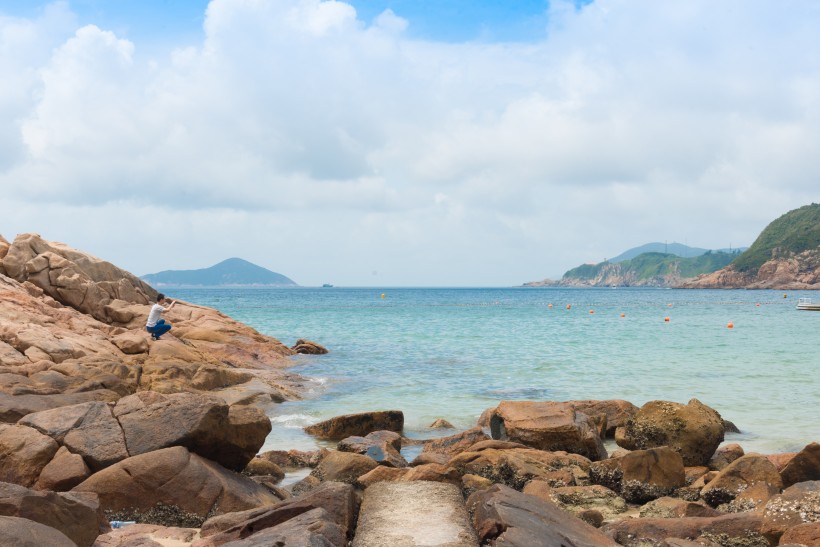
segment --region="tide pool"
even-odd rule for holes
[[[273,429],[263,449],[313,449],[319,444],[300,430],[303,426],[339,414],[397,408],[405,413],[405,434],[426,439],[437,435],[426,426],[441,416],[462,430],[473,426],[481,412],[503,400],[626,399],[639,406],[650,400],[661,399],[685,403],[693,397],[712,407],[742,430],[726,439],[741,444],[746,451],[775,452],[797,450],[820,437],[820,353],[817,345],[820,313],[795,310],[798,297],[813,296],[811,291],[758,291],[626,289],[426,288],[296,288],[292,289],[190,289],[166,291],[173,297],[214,308],[292,346],[297,338],[312,339],[331,350],[327,356],[296,356],[293,371],[316,380],[315,389],[303,400],[276,405],[271,412]]]

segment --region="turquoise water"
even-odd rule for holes
[[[297,289],[188,289],[175,291],[172,296],[217,309],[291,346],[299,337],[314,340],[331,350],[327,356],[294,356],[296,372],[318,380],[317,388],[304,400],[279,404],[271,412],[274,429],[263,449],[316,448],[316,442],[302,432],[300,427],[335,415],[381,409],[399,409],[405,413],[406,433],[418,437],[435,436],[426,426],[441,416],[463,430],[474,425],[481,412],[503,400],[627,399],[637,405],[660,398],[684,403],[696,397],[736,424],[743,433],[726,437],[748,451],[773,452],[795,450],[820,439],[820,352],[817,348],[820,312],[795,311],[797,299],[812,292],[748,291],[634,289],[553,289],[301,288]]]

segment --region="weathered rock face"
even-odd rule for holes
[[[621,495],[629,502],[640,503],[668,495],[685,484],[685,475],[682,457],[677,452],[667,447],[661,447],[653,449],[634,451],[618,459],[622,472]]]
[[[327,354],[329,350],[317,343],[309,340],[299,339],[294,345],[291,350],[298,354],[318,355]]]
[[[380,464],[395,467],[407,467],[407,462],[400,453],[401,445],[401,435],[391,431],[379,431],[371,433],[364,437],[356,436],[346,438],[339,442],[337,447],[339,451],[348,452],[365,455],[373,459]]]
[[[815,442],[806,446],[789,461],[780,472],[783,480],[783,486],[788,487],[799,482],[812,481],[816,481],[820,480],[820,444]]]
[[[479,491],[471,495],[467,502],[468,508],[473,515],[473,523],[482,544],[493,544],[521,547],[537,545],[564,545],[578,547],[616,547],[616,543],[598,530],[579,519],[567,518],[566,513],[553,504],[502,485],[495,485],[488,489]]]
[[[680,453],[686,466],[706,465],[724,438],[724,428],[722,420],[717,412],[696,399],[691,399],[687,405],[666,401],[651,401],[645,404],[633,418],[629,420],[623,430],[622,436],[616,434],[616,441],[619,446],[632,450],[644,449],[668,446]]]
[[[25,518],[0,516],[0,545],[33,547],[37,546],[64,547],[76,547],[77,544],[60,531],[50,527]]]
[[[34,485],[43,470],[52,459],[60,446],[53,439],[29,427],[18,425],[12,426],[0,423],[0,481],[12,483],[28,487]]]
[[[332,451],[324,457],[317,467],[311,472],[311,476],[318,478],[321,481],[335,481],[353,484],[356,482],[357,478],[367,473],[379,465],[375,460],[364,455],[346,452]]]
[[[593,510],[598,511],[604,519],[609,520],[627,511],[627,502],[613,491],[600,485],[582,486],[575,486],[552,488],[542,481],[536,480],[527,484],[522,492],[555,504],[564,510],[576,515],[586,511]]]
[[[463,432],[425,442],[423,446],[422,453],[433,454],[440,454],[449,457],[451,457],[466,450],[477,443],[483,441],[490,440],[490,437],[486,435],[480,427],[474,427]]]
[[[344,415],[335,417],[304,428],[306,432],[321,439],[340,440],[352,436],[365,436],[375,431],[386,430],[400,433],[403,429],[404,417],[402,412],[398,410],[390,410]]]
[[[757,272],[739,272],[731,265],[710,274],[704,274],[681,284],[679,288],[735,288],[758,289],[785,289],[792,290],[820,288],[820,250],[815,249],[805,251],[793,256],[777,256],[764,263]]]
[[[115,300],[144,305],[154,300],[157,294],[152,288],[135,276],[107,262],[87,254],[79,252],[63,244],[44,241],[38,234],[21,234],[16,237],[2,261],[3,268],[8,276],[20,282],[28,281],[40,288],[53,299],[104,322],[114,322],[106,307]]]
[[[568,403],[517,401],[502,401],[492,413],[490,419],[491,434],[494,439],[507,440],[524,444],[540,450],[553,451],[564,451],[582,455],[594,461],[607,458],[606,451],[596,430],[590,426],[589,416],[575,410],[574,406]]]
[[[763,512],[762,532],[770,541],[775,542],[788,530],[796,526],[806,523],[820,523],[820,481],[808,481],[806,482],[798,483],[784,490],[782,494],[774,497],[767,503]]]
[[[28,489],[24,487],[7,483],[0,483],[0,515],[14,517],[22,517],[56,529],[64,534],[81,547],[90,547],[103,528],[107,529],[108,525],[104,519],[95,496],[91,496],[66,493],[42,492]],[[3,545],[13,545],[8,542]]]
[[[62,445],[53,458],[43,469],[33,488],[40,490],[48,490],[62,492],[70,490],[86,479],[91,475],[91,471],[80,454],[73,454]]]
[[[105,534],[98,536],[93,547],[121,547],[125,546],[156,547],[167,545],[180,546],[188,545],[199,537],[199,530],[190,528],[169,527],[153,524],[135,524],[112,530]]]
[[[664,541],[673,538],[683,539],[700,538],[720,538],[720,545],[735,545],[766,546],[768,542],[761,533],[762,515],[754,513],[740,513],[711,517],[669,518],[648,518],[626,519],[605,525],[601,531],[621,545],[629,547],[642,547],[646,545],[663,545]]]
[[[639,408],[630,402],[623,400],[575,400],[566,402],[573,406],[577,411],[592,417],[602,415],[606,416],[606,427],[605,429],[606,437],[612,438],[617,428],[626,425],[627,421],[631,418],[638,412]]]
[[[158,504],[177,507],[183,511],[204,517],[212,511],[219,513],[245,510],[280,501],[270,491],[247,478],[231,472],[212,462],[189,452],[183,447],[172,447],[132,457],[96,473],[72,490],[72,492],[92,492],[99,496],[101,506],[107,510],[148,510]]]

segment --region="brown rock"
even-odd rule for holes
[[[610,520],[625,512],[628,508],[625,500],[615,492],[605,487],[597,485],[579,486],[553,488],[549,493],[547,501],[551,501],[566,511],[576,515],[586,511],[593,510],[600,514],[604,520]],[[526,486],[523,493],[531,493]],[[540,494],[539,498],[544,499]]]
[[[32,428],[20,425],[13,425],[0,424],[0,481],[13,483],[28,487],[36,482],[42,471],[55,455],[59,447],[54,440]]]
[[[742,490],[733,500],[728,503],[718,506],[718,510],[725,513],[751,511],[763,508],[772,497],[779,494],[781,489],[777,486],[762,482],[757,482]]]
[[[291,349],[298,354],[307,354],[314,355],[327,354],[328,350],[322,346],[309,340],[299,339]]]
[[[345,415],[332,418],[304,428],[307,433],[322,439],[339,440],[352,436],[364,436],[374,431],[387,430],[401,433],[403,428],[404,418],[402,411],[390,410]]]
[[[482,441],[490,440],[490,437],[483,432],[481,428],[477,427],[449,436],[427,441],[424,444],[422,452],[442,454],[451,457],[466,450],[475,444]]]
[[[566,402],[573,406],[577,411],[592,417],[598,415],[602,414],[606,416],[606,420],[605,435],[610,438],[614,436],[616,428],[626,425],[626,422],[638,412],[639,408],[630,402],[623,400],[574,400]]]
[[[371,458],[358,454],[343,452],[331,451],[310,474],[323,482],[328,481],[337,481],[352,484],[361,476],[378,466],[379,464]]]
[[[422,452],[410,462],[410,466],[416,466],[434,463],[442,465],[446,465],[451,458],[445,454],[429,452],[427,453]]]
[[[666,401],[651,401],[645,404],[624,428],[622,438],[615,434],[618,445],[631,450],[654,448],[661,446],[668,446],[680,453],[686,466],[706,465],[724,437],[724,427],[721,417],[717,412],[696,399],[691,399],[687,405]]]
[[[146,547],[179,546],[187,545],[199,538],[199,530],[192,528],[171,527],[154,524],[134,524],[111,530],[105,534],[98,536],[93,547]]]
[[[266,489],[247,478],[227,470],[215,463],[189,452],[183,447],[172,447],[132,457],[96,473],[71,491],[97,493],[104,509],[116,511],[128,509],[147,510],[158,504],[173,506],[192,514],[204,516],[215,510],[220,513],[247,509],[280,501]]]
[[[452,468],[437,464],[431,463],[410,468],[408,472],[402,476],[401,481],[420,481],[439,482],[461,485],[461,474]]]
[[[734,443],[719,447],[707,464],[708,468],[712,470],[719,471],[723,469],[731,463],[744,455],[744,451],[739,444]]]
[[[59,530],[79,546],[84,547],[91,546],[102,529],[107,527],[96,498],[69,493],[42,492],[33,490],[17,485],[6,483],[0,483],[0,516],[22,517]]]
[[[767,503],[763,512],[763,518],[762,531],[767,538],[774,543],[789,529],[807,522],[820,523],[820,481],[808,481],[793,485],[783,491],[781,495],[775,496]]]
[[[125,441],[119,422],[113,417],[111,409],[105,402],[89,402],[30,414],[23,418],[20,423],[35,428],[60,442],[73,453],[81,455],[91,469],[96,470],[104,468],[128,457]]]
[[[491,487],[494,484],[488,479],[477,475],[467,474],[462,477],[462,493],[465,497],[469,497],[473,493],[480,490],[484,490]]]
[[[815,442],[806,446],[787,463],[780,472],[783,480],[783,485],[787,487],[800,482],[820,480],[820,444]]]
[[[53,528],[25,518],[6,516],[0,516],[0,545],[12,547],[38,547],[42,546],[57,547],[77,547],[77,544],[61,532]]]
[[[779,545],[800,545],[810,547],[820,545],[820,522],[812,522],[798,525],[790,528],[781,536]]]
[[[243,471],[243,474],[255,476],[271,476],[278,482],[285,478],[285,472],[276,464],[266,459],[258,457],[254,457],[248,464]]]
[[[95,389],[95,390],[78,393],[67,393],[40,395],[30,394],[13,396],[0,392],[0,422],[15,423],[26,415],[36,412],[92,401],[116,401],[120,396],[116,393],[108,389]]]
[[[591,547],[616,546],[617,544],[593,527],[579,519],[567,518],[566,513],[551,503],[517,491],[503,485],[496,484],[490,488],[472,494],[467,502],[468,508],[473,515],[473,523],[482,544],[490,544],[526,547],[537,545],[564,545],[578,547]]]
[[[740,513],[712,517],[668,518],[648,518],[626,519],[604,525],[602,531],[621,545],[629,547],[637,547],[647,545],[658,545],[669,538],[692,539],[703,536],[709,538],[720,538],[720,545],[737,545],[764,546],[768,543],[761,533],[762,516],[754,513]]]
[[[786,453],[770,454],[766,456],[775,466],[780,473],[797,454],[796,452],[789,452],[791,453]]]
[[[555,451],[564,451],[582,455],[593,461],[605,459],[607,455],[597,431],[590,426],[588,416],[575,410],[571,404],[554,402],[502,401],[492,414],[490,421],[491,434],[494,439],[507,440],[521,443],[540,450]]]
[[[739,493],[755,483],[763,482],[771,485],[778,489],[782,487],[781,477],[772,463],[764,456],[753,454],[748,454],[734,461],[725,468],[701,490],[701,497],[711,505],[715,506],[732,501]]]
[[[159,400],[128,412],[117,410],[130,454],[137,455],[172,446],[183,446],[196,453],[232,469],[243,469],[262,445],[271,428],[270,420],[260,410],[253,407],[229,407],[220,399],[211,396],[188,393],[178,393],[165,396]],[[123,398],[123,406],[130,407],[136,403],[126,400],[136,396]]]
[[[696,481],[708,473],[709,473],[709,468],[705,466],[693,466],[689,467],[685,467],[685,483],[688,485],[692,485]],[[701,486],[706,485],[705,481]]]
[[[447,420],[442,418],[438,418],[432,423],[428,427],[432,429],[454,429],[455,427]]]
[[[685,484],[685,473],[682,458],[677,452],[667,446],[646,450],[636,450],[618,459],[622,471],[621,494],[628,502],[640,503],[668,495]]]
[[[373,484],[386,481],[391,482],[399,481],[409,472],[409,468],[395,468],[380,465],[362,475],[356,480],[356,484],[361,487],[366,489]]]
[[[449,465],[461,474],[476,474],[497,483],[505,484],[519,490],[529,481],[535,479],[549,480],[555,472],[564,469],[569,469],[583,475],[589,468],[590,464],[589,460],[580,455],[563,452],[548,452],[527,448],[518,448],[503,450],[489,448],[476,452],[463,452],[450,460]]]
[[[320,521],[329,522],[337,527],[346,545],[347,536],[352,533],[358,511],[358,500],[352,486],[337,482],[325,482],[318,486],[301,498],[285,501],[272,506],[239,513],[233,513],[211,518],[203,524],[201,534],[203,541],[196,543],[197,547],[204,547],[210,545],[221,545],[227,542],[251,537],[261,530],[272,529],[304,514],[320,509],[324,512]]]
[[[228,546],[259,547],[266,547],[282,545],[298,545],[311,546],[315,545],[330,546],[343,546],[347,544],[347,538],[343,533],[339,526],[332,522],[331,518],[324,509],[317,508],[298,515],[276,526],[264,529],[249,536],[241,541],[224,544]],[[206,542],[194,544],[198,547],[202,545],[211,545]]]
[[[718,511],[702,503],[693,502],[671,497],[662,497],[651,501],[644,505],[640,510],[640,518],[675,518],[698,517],[715,517],[721,515]]]
[[[40,474],[38,479],[34,486],[35,490],[48,490],[60,492],[68,491],[79,484],[90,476],[91,472],[82,457],[77,454],[72,454],[66,447],[60,447],[51,461],[45,466]]]
[[[148,336],[144,331],[137,332],[133,331],[130,331],[113,337],[112,342],[124,353],[130,355],[147,353],[149,349]]]

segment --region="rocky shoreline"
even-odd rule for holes
[[[793,454],[745,454],[741,446],[723,443],[727,425],[717,411],[693,399],[687,404],[655,400],[639,408],[626,401],[503,401],[486,411],[472,430],[456,431],[444,420],[434,425],[451,434],[422,441],[403,438],[404,415],[396,409],[336,417],[306,429],[312,436],[336,443],[336,450],[259,452],[272,426],[264,410],[276,403],[301,397],[311,381],[287,371],[291,354],[324,352],[320,345],[301,339],[292,349],[211,309],[182,302],[166,315],[175,328],[159,342],[151,342],[143,324],[155,292],[138,278],[102,260],[32,234],[22,234],[11,243],[0,236],[0,545],[160,546],[379,545],[753,546],[820,545],[820,445],[814,442]],[[282,487],[284,473],[302,469],[310,473],[297,483]],[[620,448],[609,455],[603,441],[612,439]],[[418,456],[406,459],[411,444]],[[136,522],[118,528],[118,521]]]

